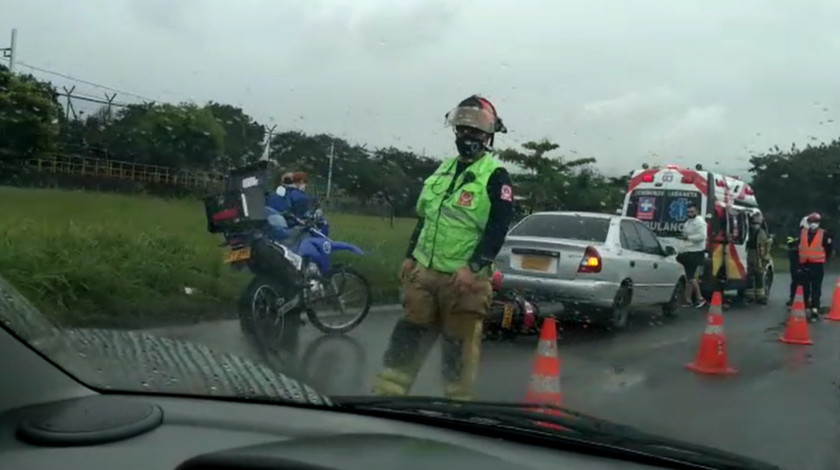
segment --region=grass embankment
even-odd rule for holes
[[[0,193],[0,275],[15,285],[48,316],[65,324],[84,325],[105,324],[131,326],[169,321],[176,322],[215,317],[231,313],[238,291],[248,279],[247,274],[230,271],[221,261],[223,250],[219,246],[220,238],[206,232],[202,202],[87,192],[22,189],[2,187]],[[328,213],[334,239],[356,243],[366,252],[367,256],[337,255],[336,259],[349,261],[369,278],[377,304],[397,300],[398,288],[395,278],[414,220],[396,219],[394,228],[383,218]],[[185,295],[184,287],[197,288],[198,294]]]

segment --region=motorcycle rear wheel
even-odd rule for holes
[[[283,284],[264,276],[255,276],[240,294],[238,309],[238,314],[240,325],[242,331],[260,354],[270,354],[276,356],[296,356],[301,322],[301,307],[297,306],[284,313],[278,313],[277,298],[292,299],[296,294],[294,288]],[[263,294],[267,294],[265,301],[270,303],[264,311],[260,308],[259,299]]]

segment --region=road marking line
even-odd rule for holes
[[[657,342],[651,344],[649,348],[652,349],[657,349],[666,347],[678,344],[685,343],[689,341],[689,337],[682,337],[682,338],[666,340],[661,341]]]

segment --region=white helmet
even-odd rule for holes
[[[807,228],[808,226],[808,217],[810,217],[806,215],[806,216],[802,218],[799,225],[800,225],[800,228]]]

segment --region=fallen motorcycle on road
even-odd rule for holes
[[[483,331],[484,339],[491,340],[509,340],[521,336],[533,336],[538,335],[542,324],[542,317],[538,306],[534,303],[513,291],[501,289],[502,273],[495,271],[492,278],[493,296],[490,308],[484,322]]]

